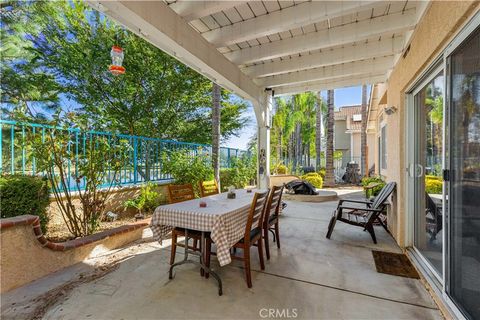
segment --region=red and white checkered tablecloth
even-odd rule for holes
[[[179,203],[166,205],[157,207],[153,215],[150,226],[155,240],[162,241],[166,237],[173,227],[185,228],[193,230],[209,232],[212,240],[216,244],[217,258],[221,266],[231,263],[230,248],[241,239],[244,235],[246,223],[250,207],[256,190],[249,193],[243,190],[236,190],[236,199],[227,199],[227,193],[223,193],[199,199],[195,199]],[[200,207],[201,200],[207,202],[207,207]]]

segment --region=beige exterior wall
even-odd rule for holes
[[[358,161],[356,162],[360,163],[361,151],[361,133],[359,132],[354,132],[352,133],[351,134],[351,140],[352,154],[353,160]]]
[[[378,151],[376,151],[376,145],[377,137],[375,133],[368,133],[367,136],[367,170],[371,170],[369,169],[375,164],[376,158],[378,154]]]
[[[393,198],[392,219],[396,220],[393,234],[399,244],[405,247],[405,221],[407,203],[406,198],[406,178],[405,173],[406,163],[405,150],[406,116],[405,93],[417,78],[441,53],[444,48],[460,30],[461,28],[476,11],[480,10],[480,5],[478,1],[467,1],[443,2],[437,1],[431,3],[424,16],[419,23],[412,37],[409,51],[405,56],[400,58],[389,79],[386,95],[386,105],[395,107],[399,110],[391,115],[384,115],[387,126],[387,141],[388,167],[385,173],[387,180],[397,182],[397,191]],[[378,112],[382,112],[383,108],[378,108]],[[377,124],[380,120],[377,115]],[[379,103],[383,102],[383,97]]]
[[[109,237],[96,242],[66,251],[54,251],[41,246],[34,233],[32,225],[28,224],[8,228],[2,231],[0,236],[1,244],[0,250],[1,264],[1,288],[0,292],[5,292],[28,283],[59,270],[89,258],[119,247],[138,239],[142,238],[143,228]]]
[[[334,134],[334,146],[335,150],[349,150],[350,148],[350,134],[346,133],[347,130],[346,125],[346,121],[344,120],[337,120],[335,121]]]
[[[137,212],[132,208],[125,208],[124,203],[126,201],[137,197],[140,193],[141,185],[134,185],[136,186],[122,187],[113,191],[107,201],[106,208],[106,212],[111,211],[119,215],[119,218],[132,216]],[[59,207],[52,195],[50,204],[47,210],[50,216],[50,221],[53,223],[63,223],[63,221]],[[167,193],[166,184],[159,183],[157,187],[157,192],[159,193],[162,204],[167,202]],[[72,196],[74,204],[78,207],[80,207],[80,200],[78,195]]]

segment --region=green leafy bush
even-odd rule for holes
[[[319,189],[322,188],[323,184],[323,178],[318,173],[314,172],[310,173],[308,173],[302,176],[301,175],[301,179],[306,181],[313,185],[314,187]]]
[[[325,179],[326,169],[327,168],[320,168],[319,173],[318,171],[319,175],[323,178],[321,179]]]
[[[74,237],[81,237],[92,234],[97,230],[106,213],[106,204],[113,191],[113,187],[119,184],[120,170],[130,164],[129,159],[131,148],[128,139],[111,136],[94,136],[86,134],[80,150],[76,152],[77,148],[72,147],[72,132],[68,130],[70,125],[59,114],[55,114],[52,123],[55,127],[39,134],[34,132],[28,132],[26,139],[26,146],[32,150],[32,155],[36,160],[36,167],[38,172],[44,172],[48,179],[50,190],[54,195],[60,212],[67,228]],[[77,122],[81,129],[89,129],[82,122],[73,115],[70,119],[73,123]],[[78,194],[80,205],[74,202],[73,191]]]
[[[281,164],[276,167],[276,173],[280,175],[281,174],[287,174],[288,171],[286,166],[282,164]]]
[[[442,178],[440,177],[427,175],[426,177],[425,175],[425,191],[430,194],[441,194],[443,185]]]
[[[237,188],[243,188],[251,183],[251,181],[255,179],[256,175],[256,167],[255,160],[251,157],[246,155],[241,157],[231,159],[231,168],[220,169],[220,177],[221,187],[224,192],[230,186],[234,186]]]
[[[378,183],[378,186],[375,187],[371,189],[365,189],[365,194],[366,198],[370,198],[372,196],[376,196],[381,190],[385,185],[387,183],[379,176],[374,176],[370,177],[364,177],[362,180],[362,186],[369,186],[369,185]]]
[[[157,186],[153,182],[148,182],[141,187],[140,195],[133,199],[128,200],[124,202],[124,206],[128,208],[136,208],[140,214],[147,212],[147,213],[151,213],[157,207],[164,202],[164,200],[161,194],[155,190]]]
[[[213,167],[212,167],[210,158],[207,154],[200,152],[203,150],[198,150],[199,152],[194,156],[191,155],[191,151],[187,150],[179,150],[181,151],[167,152],[162,156],[163,165],[163,169],[166,173],[171,175],[175,181],[175,184],[192,184],[195,192],[196,196],[200,196],[199,183],[201,181],[213,180],[214,176]]]
[[[426,175],[425,178],[425,180],[429,180],[442,181],[442,178],[438,176],[430,175]]]
[[[34,176],[10,175],[0,177],[0,196],[1,217],[4,218],[13,217],[28,214],[40,216],[40,222],[42,230],[45,234],[49,218],[47,212],[47,208],[50,202],[49,195],[49,188],[46,180],[42,178]]]

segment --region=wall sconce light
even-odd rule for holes
[[[384,110],[387,115],[391,115],[395,113],[397,110],[398,109],[394,106],[386,106]]]

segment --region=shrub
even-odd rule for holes
[[[243,188],[248,185],[251,181],[255,179],[256,175],[256,169],[255,160],[248,156],[244,156],[239,158],[231,158],[231,168],[220,169],[220,182],[222,190],[226,191],[229,186],[234,186],[237,188]]]
[[[302,176],[301,175],[301,179],[306,181],[313,185],[314,187],[319,189],[322,188],[323,184],[323,179],[318,173],[314,172],[313,173],[309,173]]]
[[[175,181],[175,184],[192,184],[195,192],[196,196],[200,196],[199,183],[201,181],[213,180],[214,174],[209,155],[200,151],[194,156],[191,155],[191,151],[187,150],[179,150],[181,151],[166,152],[162,158],[164,173],[170,174]]]
[[[442,181],[442,178],[438,176],[430,175],[426,175],[425,178],[425,180],[429,180]]]
[[[276,171],[277,174],[287,174],[288,171],[286,166],[282,164],[281,164],[277,166]]]
[[[432,176],[426,176],[425,179],[425,191],[430,194],[441,194],[442,192],[443,183],[440,177]]]
[[[371,189],[367,189],[365,190],[365,194],[366,198],[370,198],[372,196],[376,196],[386,184],[384,180],[379,176],[373,176],[371,177],[364,177],[361,183],[363,187],[367,186],[371,184],[378,183],[379,185]]]
[[[141,214],[145,212],[151,212],[163,202],[162,195],[155,190],[156,186],[153,182],[148,182],[141,187],[140,195],[133,199],[124,202],[124,206],[128,208],[136,208],[139,212]]]
[[[10,175],[0,177],[0,196],[1,217],[4,218],[13,217],[28,214],[37,215],[40,219],[41,229],[45,234],[49,218],[46,210],[50,202],[48,185],[46,180],[42,178],[34,176]]]
[[[60,119],[56,119],[57,128],[46,131],[45,134],[40,135],[33,132],[27,135],[27,146],[31,147],[32,153],[36,160],[37,171],[43,171],[48,179],[50,188],[55,197],[60,212],[69,232],[76,237],[82,237],[94,233],[97,229],[105,214],[105,207],[114,186],[118,184],[120,170],[129,164],[129,152],[131,148],[128,140],[111,136],[90,136],[84,135],[84,141],[80,152],[76,153],[76,148],[72,146],[72,132],[58,128]],[[81,205],[74,203],[72,193],[76,186]]]
[[[327,168],[320,168],[319,173],[318,171],[319,175],[323,178],[321,179],[325,179],[326,169]]]

